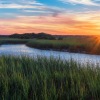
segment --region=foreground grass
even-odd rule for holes
[[[33,58],[23,57],[19,57],[5,56],[1,56],[0,59],[0,100],[100,100],[100,66],[95,66],[91,64],[88,63],[87,65],[81,65],[77,63],[72,60],[68,61],[63,61],[59,59],[55,59],[51,57],[47,59],[48,58],[42,57]]]

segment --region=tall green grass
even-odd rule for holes
[[[92,38],[87,37],[89,38],[86,37],[82,38],[74,37],[70,37],[72,38],[66,38],[62,40],[44,40],[42,39],[38,40],[40,39],[36,40],[38,39],[32,40],[26,43],[27,46],[32,47],[38,48],[41,49],[47,49],[58,50],[63,51],[74,52],[85,53],[92,54],[96,54],[100,55],[100,42],[99,38],[91,37]]]
[[[5,44],[25,44],[31,40],[32,39],[20,39],[8,38],[0,38],[0,45]]]
[[[88,53],[86,52],[90,53],[87,51],[90,51],[90,42],[88,41],[84,42],[86,41],[82,41],[81,39],[76,40],[78,39],[67,39],[65,40],[32,40],[26,43],[27,46],[33,47],[41,49],[48,49],[59,50],[63,51],[76,52],[82,52],[80,53],[85,52]]]
[[[49,49],[62,51],[75,52],[83,53],[96,54],[100,55],[100,40],[99,40],[100,38],[96,37],[80,37],[82,38],[78,37],[68,37],[66,38],[62,39],[64,40],[54,40],[38,39],[33,38],[35,39],[19,39],[15,38],[17,39],[11,38],[0,38],[0,45],[5,44],[25,44],[30,47],[42,49]]]
[[[92,64],[87,63],[87,65],[82,64],[84,65],[79,64],[71,59],[70,61],[63,61],[59,59],[55,59],[52,57],[48,58],[42,57],[33,58],[23,57],[3,56],[1,56],[0,59],[0,100],[100,100],[100,67],[99,65],[95,66]]]

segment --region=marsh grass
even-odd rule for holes
[[[82,38],[72,37],[70,38],[66,38],[62,40],[49,40],[37,39],[31,40],[25,44],[28,45],[26,46],[42,49],[49,49],[61,51],[75,52],[82,53],[95,54],[100,55],[100,42],[99,38],[97,39],[94,37],[89,38],[88,36],[88,38],[86,37]]]
[[[1,46],[3,44],[25,44],[32,39],[20,39],[8,38],[0,38],[0,42]]]
[[[90,49],[89,45],[90,47],[90,45],[88,41],[86,42],[82,42],[81,39],[76,40],[78,39],[67,39],[65,40],[32,40],[26,43],[27,46],[32,47],[38,48],[41,49],[47,49],[58,50],[62,51],[77,52],[84,52],[85,50],[86,54]]]
[[[79,64],[71,59],[70,61],[63,61],[59,59],[55,59],[52,57],[49,58],[41,57],[38,56],[37,58],[21,57],[5,56],[1,56],[0,59],[0,100],[100,100],[100,67],[99,65],[95,66],[93,64],[89,64],[89,62],[87,65],[81,64]]]
[[[82,53],[95,54],[100,55],[100,38],[96,37],[80,37],[82,38],[78,37],[66,37],[68,38],[64,38],[63,40],[55,40],[39,39],[35,39],[37,38],[31,39],[25,39],[9,38],[0,38],[0,45],[5,44],[24,44],[30,47],[42,49],[47,49],[60,51],[75,52]]]

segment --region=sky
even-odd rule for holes
[[[0,0],[0,34],[4,35],[5,34],[10,34],[19,33],[19,34],[23,33],[27,33],[36,32],[34,33],[44,32],[49,34],[58,35],[100,35],[100,0]]]

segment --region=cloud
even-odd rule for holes
[[[84,13],[72,13],[74,14],[67,13],[63,13],[56,16],[49,16],[51,15],[45,16],[28,16],[30,17],[24,16],[20,16],[14,19],[8,19],[10,20],[4,19],[6,20],[0,20],[0,33],[3,32],[11,34],[12,33],[16,33],[33,32],[45,32],[53,34],[79,34],[77,35],[82,34],[82,35],[84,34],[88,35],[95,34],[99,34],[100,30],[100,16],[99,14],[100,12],[86,12]]]
[[[0,5],[0,9],[11,9],[17,10],[14,12],[13,13],[12,10],[10,11],[12,12],[6,12],[2,12],[2,17],[4,15],[8,15],[8,19],[9,18],[9,14],[11,18],[11,13],[12,13],[12,16],[15,15],[15,17],[20,15],[20,16],[24,15],[23,16],[25,15],[30,16],[36,15],[34,16],[50,15],[57,16],[57,15],[65,10],[63,7],[61,10],[61,8],[53,6],[48,6],[42,3],[38,2],[35,0],[31,1],[33,0],[25,1],[27,0],[16,0],[11,2],[11,0],[8,0],[5,2],[1,0]]]
[[[0,0],[3,2],[0,2],[0,8],[1,12],[0,13],[0,33],[9,33],[7,34],[15,33],[34,32],[45,32],[55,34],[99,34],[100,32],[100,11],[93,11],[93,9],[89,8],[92,10],[90,11],[87,9],[83,11],[79,9],[79,12],[74,10],[75,9],[66,9],[66,7],[52,6],[41,3],[36,0]],[[94,0],[59,0],[66,3],[69,2],[76,4],[92,5],[96,6],[98,4],[95,2],[92,1]]]
[[[17,0],[10,2],[12,1],[8,0],[5,2],[6,1],[1,1],[0,4],[0,8],[14,8],[19,9],[24,8],[28,9],[26,8],[36,8],[34,7],[38,8],[40,5],[40,7],[44,5],[43,4],[38,2],[35,0],[32,1],[28,0],[30,1],[23,0],[19,0],[15,1]]]
[[[69,3],[67,2],[74,4],[80,4],[87,5],[96,6],[100,6],[99,4],[94,1],[96,0],[59,0],[65,3]]]

